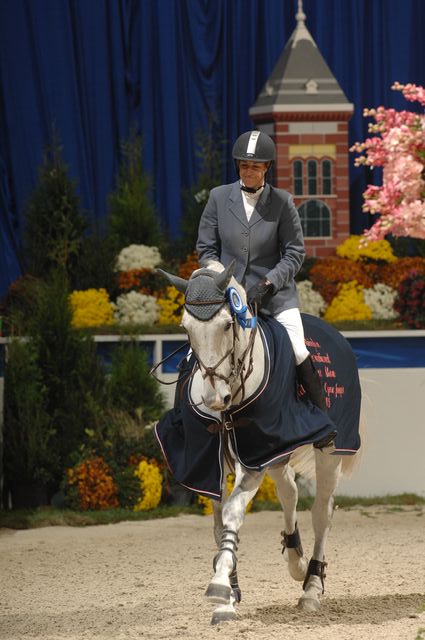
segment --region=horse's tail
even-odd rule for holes
[[[291,453],[290,464],[298,475],[300,475],[308,481],[313,481],[315,477],[315,462],[313,446],[309,445],[298,447],[292,455]]]
[[[341,473],[344,478],[347,478],[351,477],[353,473],[357,471],[366,445],[366,427],[364,417],[365,416],[361,415],[359,425],[359,432],[361,440],[361,445],[359,450],[353,455],[343,456],[342,461]]]
[[[314,449],[312,445],[307,445],[298,448],[291,456],[290,463],[297,474],[299,474],[307,480],[313,481],[315,477],[315,464]],[[341,456],[342,460],[341,467],[341,475],[345,478],[349,478],[358,468],[365,446],[365,422],[363,417],[360,416],[359,431],[361,439],[361,448],[354,454]]]

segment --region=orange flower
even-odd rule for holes
[[[328,305],[336,295],[339,287],[343,283],[355,281],[364,288],[369,288],[373,286],[375,273],[376,269],[374,265],[363,265],[345,258],[332,257],[319,259],[310,271],[309,277],[315,289],[321,294]]]
[[[406,257],[402,258],[399,258],[396,262],[379,267],[379,281],[395,289],[397,289],[401,282],[408,277],[411,271],[415,271],[419,274],[425,274],[425,257]]]
[[[189,279],[193,271],[200,267],[197,254],[198,253],[194,252],[187,256],[185,262],[180,265],[178,272],[179,277],[185,279]]]
[[[77,488],[80,505],[81,510],[96,510],[112,508],[119,506],[117,487],[113,479],[111,470],[102,457],[95,457],[82,462],[72,469],[67,469],[67,474],[68,484]]]
[[[127,290],[133,287],[138,287],[140,284],[140,279],[141,271],[136,269],[127,271],[119,272],[118,279],[118,283],[119,289]]]

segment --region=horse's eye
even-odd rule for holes
[[[229,331],[229,330],[231,327],[233,323],[234,322],[230,321],[225,325],[224,330],[225,331]]]

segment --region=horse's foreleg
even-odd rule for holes
[[[292,578],[298,581],[304,581],[307,570],[307,561],[304,556],[297,524],[297,519],[296,510],[298,499],[298,489],[295,480],[295,471],[287,464],[282,468],[269,468],[268,473],[275,483],[278,497],[284,513],[285,528],[282,532],[282,542],[283,548],[282,553],[286,551],[285,556],[288,562],[288,569]]]
[[[303,585],[304,593],[299,601],[299,606],[309,611],[316,610],[320,607],[320,598],[324,591],[325,564],[325,547],[332,520],[334,499],[333,495],[338,483],[341,467],[341,457],[337,455],[332,455],[333,447],[321,450],[315,450],[316,466],[316,494],[312,510],[312,518],[315,540],[313,554],[309,564],[305,581]]]
[[[236,573],[238,541],[239,542],[238,532],[243,523],[247,505],[255,495],[264,476],[264,472],[259,472],[243,470],[239,466],[233,491],[224,505],[222,511],[223,528],[218,552],[214,560],[214,575],[207,589],[206,594],[210,601],[226,605],[230,603],[232,594],[237,595],[237,578]]]
[[[222,503],[212,499],[213,514],[214,522],[214,538],[217,546],[219,549],[223,529],[222,514]],[[224,493],[223,495],[223,501],[225,498]]]
[[[215,625],[221,622],[233,620],[236,618],[236,613],[235,606],[241,599],[241,593],[238,581],[236,570],[234,572],[230,577],[230,584],[232,588],[232,592],[230,598],[230,602],[227,604],[219,604],[214,610],[212,615],[211,624]],[[213,501],[214,531],[214,537],[219,550],[223,530],[222,511],[222,502]],[[227,482],[223,488],[223,501],[227,496]]]

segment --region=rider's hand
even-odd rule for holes
[[[247,294],[247,301],[251,306],[255,304],[261,307],[261,303],[266,294],[271,293],[273,289],[273,284],[266,279],[262,279],[254,285],[248,289]]]

